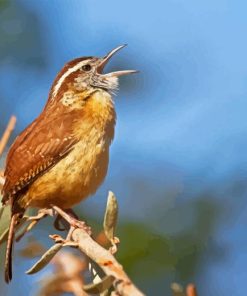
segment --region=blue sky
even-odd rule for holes
[[[131,83],[131,88],[126,92],[121,92],[116,100],[119,115],[118,128],[119,136],[113,148],[132,150],[145,155],[154,155],[157,160],[167,158],[184,168],[205,167],[204,158],[214,161],[217,157],[217,170],[227,170],[236,164],[236,150],[239,154],[245,145],[244,135],[247,125],[245,120],[247,63],[245,57],[247,44],[245,40],[246,22],[244,13],[246,6],[245,2],[219,1],[198,2],[194,1],[155,1],[140,5],[140,1],[127,2],[103,1],[61,1],[59,6],[56,1],[43,1],[42,6],[36,1],[23,1],[32,9],[36,11],[43,22],[43,28],[46,32],[46,37],[50,76],[41,78],[39,91],[35,82],[35,89],[29,89],[30,97],[38,97],[39,104],[32,99],[38,113],[47,95],[47,91],[56,71],[67,60],[79,55],[102,55],[111,48],[119,44],[128,43],[129,47],[119,54],[111,64],[114,68],[114,62],[123,66],[122,57],[129,62],[128,66],[140,69],[139,77],[124,78],[124,84]],[[23,125],[30,120],[26,115],[28,109],[31,100],[27,99],[27,93],[22,92],[25,99],[23,107],[17,106],[18,112],[25,114]],[[23,82],[29,83],[30,78],[36,81],[37,77],[30,73]],[[128,134],[130,130],[137,131],[132,139]],[[40,99],[40,91],[44,92]],[[221,154],[220,160],[216,155]]]

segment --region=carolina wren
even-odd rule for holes
[[[103,181],[107,172],[109,156],[109,147],[113,139],[116,116],[112,95],[118,88],[118,77],[137,72],[133,70],[126,70],[103,74],[104,67],[113,55],[125,46],[119,46],[102,58],[92,57],[81,57],[68,62],[58,74],[51,88],[47,102],[42,112],[16,139],[10,149],[6,160],[5,177],[5,183],[3,187],[3,204],[11,204],[11,219],[6,253],[5,270],[5,279],[8,283],[12,277],[12,250],[15,228],[27,207],[48,208],[52,205],[56,205],[63,209],[68,209],[95,192]]]

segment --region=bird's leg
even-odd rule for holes
[[[37,215],[33,216],[27,217],[27,221],[35,222],[34,221],[37,223],[38,222],[45,217],[49,215],[50,216],[54,216],[54,211],[52,209],[46,208],[44,208],[39,210]]]
[[[78,247],[78,243],[75,242],[71,240],[71,237],[73,232],[75,228],[73,227],[71,227],[67,236],[66,239],[62,238],[60,235],[54,234],[55,235],[50,235],[48,236],[56,242],[54,243],[60,243],[60,244],[62,243],[64,247],[67,246],[74,247]]]
[[[64,231],[69,228],[69,224],[59,215],[57,215],[55,219],[54,224],[53,224],[55,228],[56,229],[60,231]]]
[[[30,231],[39,221],[48,215],[53,215],[51,211],[51,209],[40,209],[38,212],[38,214],[34,216],[27,217],[27,219],[26,221],[30,222],[30,223],[26,225],[20,233],[15,237],[16,242],[20,241],[26,233]]]
[[[72,241],[72,240],[71,237],[72,239],[72,234],[75,229],[75,227],[73,226],[71,226],[67,235],[66,240],[67,241]]]
[[[58,207],[56,206],[52,206],[52,209],[58,213],[62,218],[68,222],[70,226],[76,228],[80,228],[87,232],[90,236],[91,234],[91,228],[87,226],[85,222],[81,221],[80,221],[75,218]],[[71,211],[70,212],[71,214]]]
[[[54,222],[54,226],[57,230],[62,231],[63,231],[69,228],[69,225],[67,221],[65,220],[64,219],[61,215],[57,215],[57,216]],[[68,209],[64,211],[68,214],[69,214],[69,215],[77,220],[79,220],[79,218],[76,214],[72,209]],[[63,226],[60,225],[63,224]]]
[[[91,229],[91,228],[87,226],[85,222],[77,220],[75,217],[77,217],[72,210],[67,210],[65,211],[56,206],[51,205],[51,208],[61,217],[57,217],[57,221],[62,218],[64,222],[68,223],[69,227],[69,231],[67,235],[66,239],[62,238],[61,236],[56,234],[54,235],[50,235],[50,239],[51,238],[57,243],[61,243],[65,246],[77,247],[77,243],[73,242],[72,237],[71,239],[73,231],[77,228],[83,229],[85,231],[90,235],[92,234]]]
[[[79,218],[77,214],[75,213],[73,209],[66,209],[68,210],[64,211],[72,217],[76,219],[77,220],[79,220]]]
[[[65,224],[65,228],[67,225],[67,229],[69,226],[69,229],[66,239],[64,240],[68,242],[73,240],[71,238],[72,236],[72,234],[75,229],[75,227],[71,225],[70,226],[66,220],[64,220],[64,218],[59,215],[58,214],[57,219],[59,218],[62,219],[61,223]],[[64,213],[66,213],[71,217],[77,220],[79,219],[79,218],[72,209],[68,209],[64,211],[66,212]]]

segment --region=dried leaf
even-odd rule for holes
[[[114,235],[117,222],[118,214],[118,205],[117,200],[113,192],[109,191],[106,208],[104,219],[103,228],[104,226],[104,231],[108,239],[111,241],[114,239]]]
[[[36,273],[46,266],[57,253],[63,246],[63,244],[61,243],[57,243],[51,247],[40,259],[40,260],[35,263],[27,272],[26,270],[26,274],[32,274]]]
[[[109,275],[110,276],[105,276],[100,282],[96,283],[89,284],[84,286],[83,289],[85,292],[94,294],[103,293],[103,292],[111,287],[113,282],[115,278],[113,276]]]

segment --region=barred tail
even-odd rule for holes
[[[18,213],[16,213],[12,215],[10,224],[8,237],[7,244],[5,259],[5,279],[6,283],[9,283],[11,281],[12,277],[12,252],[14,240],[15,230],[16,226],[18,223],[20,219],[20,214]]]

